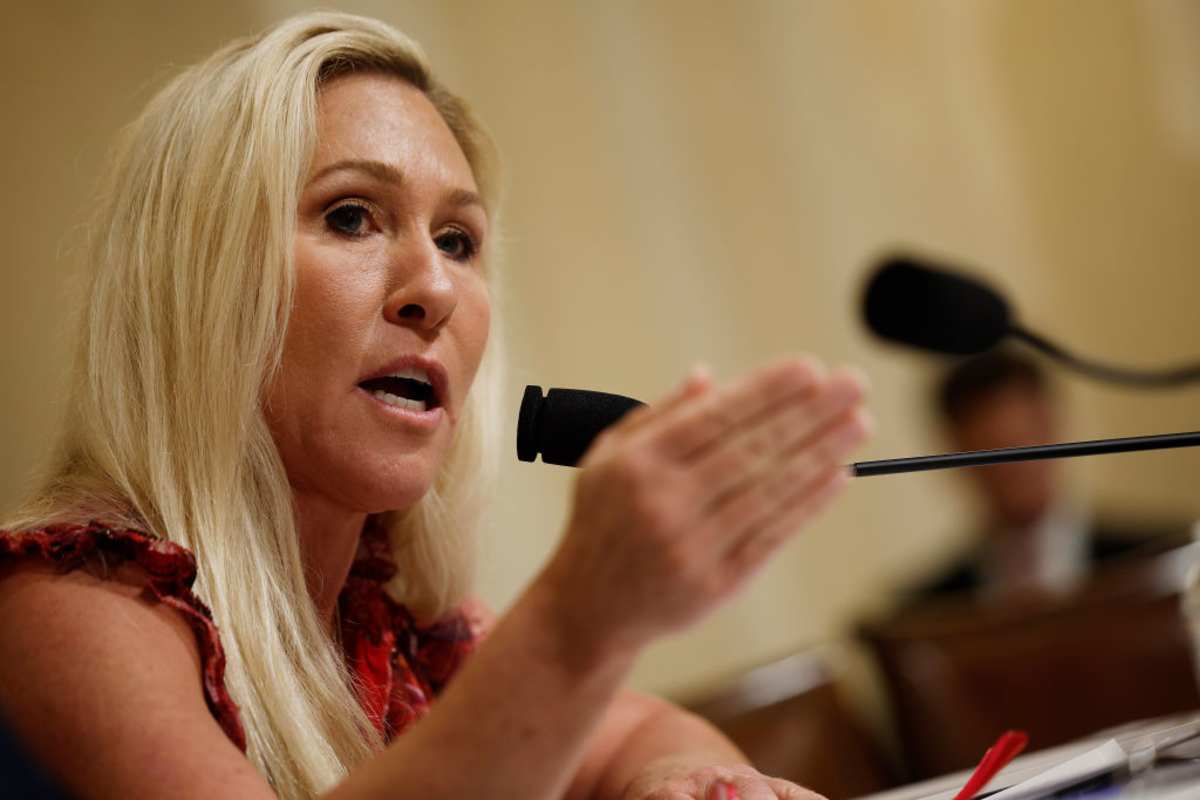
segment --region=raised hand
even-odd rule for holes
[[[867,435],[870,420],[862,406],[864,382],[851,370],[827,371],[813,360],[787,358],[717,388],[704,372],[694,372],[678,390],[657,404],[635,410],[598,438],[583,460],[576,485],[573,510],[563,542],[542,577],[554,584],[563,618],[590,645],[627,645],[637,648],[656,637],[692,623],[735,591],[803,524],[826,505],[845,483],[844,458]]]

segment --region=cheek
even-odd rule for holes
[[[349,379],[342,372],[359,368],[359,356],[374,307],[369,274],[364,270],[346,269],[346,258],[336,259],[324,249],[301,236],[294,247],[295,276],[292,301],[279,370],[266,395],[267,414],[276,429],[298,424],[317,413],[320,397],[335,391]]]
[[[464,314],[464,328],[462,336],[465,350],[464,361],[468,366],[472,377],[476,373],[486,347],[490,332],[491,318],[491,306],[490,295],[486,284],[481,277],[478,286],[471,291],[468,307],[463,310],[469,313]]]
[[[367,264],[351,262],[346,256],[315,245],[301,243],[296,246],[296,272],[294,293],[283,362],[309,368],[316,363],[326,369],[339,362],[330,360],[360,350],[369,331],[371,321],[381,306],[373,273]]]

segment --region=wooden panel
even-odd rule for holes
[[[1050,747],[1121,723],[1200,707],[1189,636],[1180,606],[1182,575],[1197,556],[1194,545],[1098,576],[1072,597],[1009,608],[949,607],[911,613],[862,629],[885,677],[911,778],[929,777],[972,766],[999,734],[1010,727],[1028,731],[1032,748]]]

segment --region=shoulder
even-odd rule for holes
[[[909,588],[905,593],[905,605],[918,605],[928,601],[960,596],[977,590],[982,582],[978,556],[974,554],[965,554],[955,560],[946,564],[923,580]]]
[[[137,583],[136,567],[128,565],[117,568],[112,580],[101,579],[83,571],[60,572],[52,565],[39,562],[21,562],[0,568],[0,671],[27,673],[18,683],[23,686],[44,673],[13,669],[16,664],[52,669],[53,673],[90,683],[92,676],[113,672],[104,658],[113,652],[133,654],[122,667],[123,673],[160,680],[167,677],[193,689],[200,685],[200,653],[187,623],[175,613],[150,601]],[[20,697],[10,680],[0,683],[0,698]],[[76,682],[61,685],[63,697],[75,692]],[[171,666],[187,666],[185,671],[169,670]]]
[[[202,675],[202,653],[191,625],[184,617],[146,592],[144,568],[132,562],[116,567],[108,580],[81,570],[62,572],[50,562],[24,559],[0,566],[0,710],[27,750],[78,796],[147,797],[161,795],[166,786],[174,797],[202,796],[236,785],[244,796],[271,796],[262,779],[217,723],[206,704]]]
[[[1089,532],[1088,543],[1089,558],[1094,562],[1105,562],[1128,556],[1151,556],[1191,542],[1191,532],[1189,523],[1153,520],[1134,525],[1127,521],[1100,520]]]

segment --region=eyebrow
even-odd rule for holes
[[[395,166],[386,162],[368,159],[345,159],[327,166],[315,173],[309,182],[315,182],[334,172],[351,171],[364,173],[381,182],[402,185],[405,181],[402,171]],[[461,207],[476,205],[482,208],[487,208],[479,194],[470,190],[459,188],[451,191],[446,199],[452,206]]]

